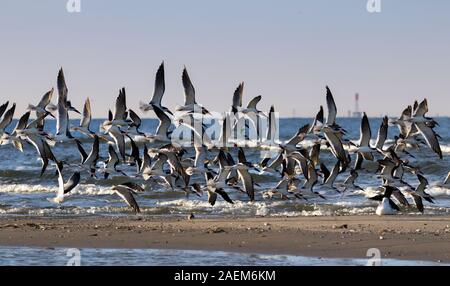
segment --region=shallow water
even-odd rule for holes
[[[207,202],[206,194],[201,198],[191,195],[188,199],[183,192],[170,191],[157,184],[152,184],[136,178],[131,179],[145,185],[147,192],[136,197],[143,215],[185,215],[193,212],[199,217],[220,215],[245,216],[292,216],[370,214],[374,213],[376,203],[366,198],[380,185],[380,180],[372,173],[361,172],[357,182],[366,192],[349,191],[344,196],[334,191],[321,189],[320,185],[316,186],[315,190],[323,193],[327,200],[311,197],[306,201],[283,201],[275,199],[266,199],[262,197],[262,192],[274,187],[280,178],[276,176],[255,176],[255,180],[260,185],[256,187],[256,203],[249,204],[246,195],[234,190],[229,191],[230,196],[235,202],[234,206],[219,200],[213,208]],[[46,199],[56,196],[57,180],[54,174],[54,169],[51,165],[43,177],[39,177],[41,164],[33,147],[26,145],[23,154],[9,145],[0,147],[0,215],[63,216],[128,215],[130,212],[121,199],[114,195],[110,189],[112,185],[130,180],[124,177],[113,177],[108,180],[100,180],[90,179],[87,173],[83,172],[81,184],[69,196],[60,208]],[[445,158],[441,161],[428,147],[410,151],[417,158],[410,158],[411,163],[420,167],[430,182],[428,192],[436,198],[436,204],[425,203],[425,214],[447,214],[450,210],[449,190],[432,186],[442,181],[450,168],[450,118],[438,118],[439,126],[436,130],[442,137],[441,143]],[[302,125],[313,122],[310,118],[280,119],[280,139],[285,140],[291,137]],[[79,163],[80,157],[74,145],[58,144],[53,150],[58,159],[74,164]],[[355,140],[359,138],[360,119],[342,118],[337,121],[347,130],[349,139]],[[143,120],[142,131],[152,133],[156,130],[157,120]],[[322,149],[321,158],[330,170],[335,160],[328,151]],[[248,161],[257,162],[261,161],[261,152],[249,149],[246,153]],[[380,122],[379,117],[370,119],[374,141]],[[120,168],[132,176],[135,171],[135,167],[121,166]],[[417,179],[408,175],[406,179],[413,187],[418,184]],[[77,167],[65,166],[65,179]],[[389,127],[389,139],[398,133],[396,127]],[[107,147],[101,144],[101,156],[107,159]],[[337,186],[345,180],[347,173],[337,176]],[[102,120],[94,120],[92,129],[97,130]],[[49,120],[46,128],[50,130],[54,129],[54,121]],[[402,209],[402,213],[418,213],[415,209]],[[85,143],[84,147],[89,153],[91,144]],[[366,165],[372,170],[377,167],[373,164]],[[304,143],[311,145],[312,141],[307,139]],[[73,121],[74,126],[79,123]]]
[[[230,252],[214,251],[174,250],[144,249],[92,249],[88,248],[78,249],[54,248],[55,249],[43,248],[17,247],[0,247],[0,265],[19,266],[62,266],[74,264],[84,266],[107,266],[111,265],[118,266],[270,266],[365,266],[369,261],[365,258],[358,259],[336,258],[324,258],[284,255],[246,254]],[[381,259],[381,266],[410,266],[443,265],[441,263],[426,261],[403,260],[389,259]],[[80,264],[76,264],[78,260]]]

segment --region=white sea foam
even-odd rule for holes
[[[233,205],[226,202],[217,200],[215,206],[211,206],[206,200],[197,200],[177,199],[175,200],[159,201],[156,203],[156,207],[163,207],[176,209],[178,212],[201,211],[208,211],[213,213],[230,214],[237,214],[254,213],[255,215],[262,216],[267,215],[268,212],[267,203],[263,201],[255,202],[252,203],[235,200]]]
[[[445,154],[449,154],[450,152],[450,145],[445,145],[441,144],[440,147],[441,147],[441,151]]]
[[[22,184],[1,184],[0,187],[0,193],[29,193],[50,192],[56,192],[57,188],[53,186],[42,185],[36,184],[38,185]]]
[[[59,186],[55,185],[27,184],[0,184],[0,193],[52,193],[58,191],[58,187]],[[71,196],[76,194],[81,195],[109,195],[115,193],[111,189],[111,187],[99,187],[95,185],[91,184],[85,185],[79,185],[71,192]]]
[[[110,188],[112,187],[102,186],[100,187],[96,185],[92,184],[88,184],[77,187],[73,192],[72,190],[72,194],[86,195],[90,196],[105,195],[109,195],[114,194],[114,191]]]
[[[434,186],[427,189],[426,192],[433,196],[434,197],[446,197],[450,196],[450,189],[448,188],[443,188],[438,186]]]

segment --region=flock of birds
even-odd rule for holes
[[[127,176],[126,182],[113,186],[112,190],[124,200],[136,213],[141,212],[135,196],[145,191],[145,186],[133,182],[132,178],[141,178],[150,183],[200,196],[207,192],[209,204],[214,205],[218,197],[231,204],[230,191],[244,192],[252,202],[259,185],[254,179],[254,175],[271,176],[277,184],[272,188],[261,190],[262,197],[300,200],[307,200],[312,197],[326,199],[327,191],[342,193],[351,190],[363,190],[357,185],[358,171],[370,172],[365,166],[369,160],[378,165],[376,173],[381,180],[376,195],[369,198],[380,202],[375,212],[379,215],[392,214],[400,210],[400,206],[411,207],[407,197],[412,197],[415,206],[420,212],[424,211],[423,199],[433,204],[434,198],[426,192],[428,181],[418,167],[411,164],[410,158],[414,157],[408,150],[426,145],[442,159],[439,136],[433,129],[439,124],[432,118],[427,117],[428,108],[427,99],[406,108],[399,118],[391,119],[384,117],[378,131],[375,145],[371,145],[372,134],[367,115],[362,116],[359,141],[352,141],[347,138],[347,131],[336,122],[337,108],[330,89],[326,87],[326,99],[328,115],[325,119],[322,105],[312,124],[301,126],[292,138],[284,142],[276,138],[275,112],[273,105],[267,114],[256,108],[262,96],[257,96],[248,103],[247,107],[243,106],[243,83],[239,84],[233,96],[231,109],[220,118],[219,136],[215,140],[207,136],[202,118],[212,114],[196,101],[194,88],[185,67],[182,74],[185,99],[184,106],[176,106],[175,114],[161,103],[165,90],[164,67],[163,62],[156,73],[153,97],[148,104],[141,103],[140,110],[144,112],[153,111],[160,122],[154,135],[141,132],[141,118],[131,109],[127,108],[125,88],[121,89],[116,100],[114,114],[109,110],[108,119],[103,122],[97,132],[91,130],[91,102],[86,98],[79,126],[71,126],[68,115],[72,112],[80,113],[68,99],[68,90],[62,68],[57,77],[58,100],[56,105],[52,104],[53,88],[45,94],[37,105],[29,105],[27,112],[20,117],[14,129],[10,132],[5,131],[11,123],[15,112],[15,103],[8,109],[9,101],[0,106],[0,145],[11,144],[22,152],[25,141],[35,147],[42,162],[41,177],[51,162],[55,166],[59,186],[56,196],[50,200],[58,204],[63,202],[66,195],[80,183],[82,174],[98,179],[107,179],[111,176]],[[78,149],[81,158],[76,171],[64,183],[64,160],[57,160],[52,150],[55,144],[71,144]],[[182,126],[190,132],[189,146],[176,144],[174,129]],[[259,162],[250,162],[246,157],[251,142],[256,150],[266,150],[266,156]],[[43,130],[48,116],[56,119],[56,133],[52,134]],[[319,155],[324,152],[330,152],[335,159],[335,164],[329,169]],[[388,127],[398,125],[399,134],[387,147]],[[106,142],[109,157],[105,162],[100,156],[100,142]],[[128,174],[118,168],[121,164],[136,166],[135,174]],[[406,172],[417,177],[418,184],[414,186],[404,180]],[[79,136],[87,138],[93,143],[88,153]],[[257,138],[248,138],[249,131],[253,127],[257,132]],[[306,147],[305,138],[313,139],[314,144]],[[260,126],[264,122],[268,129],[262,134]],[[450,175],[442,185],[450,187]],[[339,176],[346,176],[340,185],[336,181]],[[31,112],[35,112],[37,119],[29,120]],[[196,156],[189,156],[193,149]]]

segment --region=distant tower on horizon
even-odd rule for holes
[[[361,118],[362,116],[362,114],[359,109],[359,95],[357,92],[355,95],[354,101],[355,99],[355,105],[354,110],[352,116],[352,117],[357,118]]]

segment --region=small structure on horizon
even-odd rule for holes
[[[352,114],[352,117],[355,118],[361,118],[362,116],[362,112],[360,112],[359,107],[359,93],[356,93],[355,96],[354,100],[355,102],[354,110]]]

